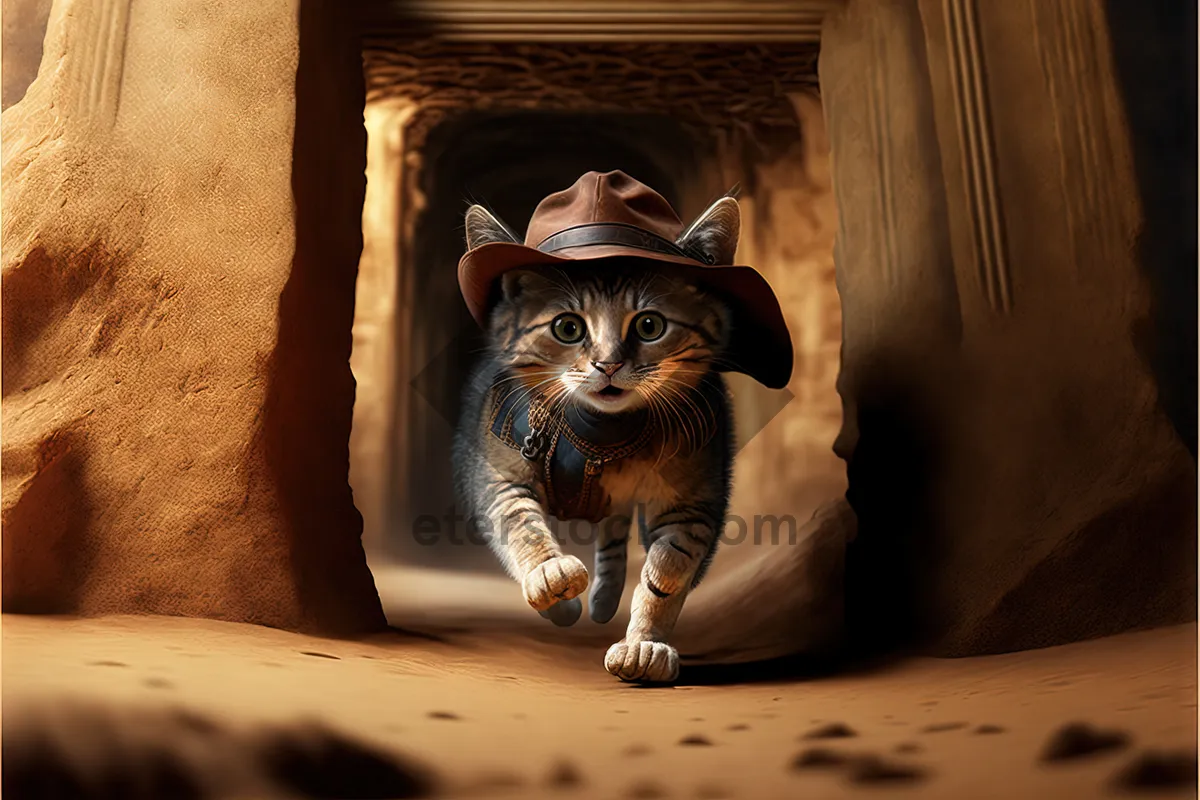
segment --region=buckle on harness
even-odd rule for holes
[[[524,438],[520,453],[526,460],[535,461],[540,458],[547,444],[545,434],[537,428],[531,428],[530,433]]]

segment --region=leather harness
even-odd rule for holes
[[[645,411],[617,416],[596,415],[573,405],[552,420],[541,399],[528,392],[509,390],[505,393],[493,390],[490,432],[504,444],[519,451],[530,462],[538,462],[547,495],[548,511],[561,520],[578,519],[599,523],[607,514],[607,498],[595,487],[606,465],[633,455],[643,449],[654,436],[655,428]]]

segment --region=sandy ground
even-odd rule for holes
[[[686,672],[679,687],[648,689],[621,684],[604,673],[600,660],[610,632],[593,626],[562,632],[535,616],[523,626],[518,605],[504,605],[483,625],[478,606],[432,610],[398,590],[383,592],[394,618],[431,635],[393,634],[355,642],[325,640],[239,624],[155,617],[78,620],[5,616],[3,622],[4,779],[10,790],[22,763],[37,762],[59,742],[78,775],[108,775],[117,763],[152,765],[159,777],[174,763],[183,777],[169,796],[269,797],[290,783],[292,796],[336,797],[432,794],[450,797],[742,797],[1083,798],[1130,792],[1176,797],[1195,796],[1196,708],[1196,626],[1188,625],[1032,652],[961,660],[917,659],[850,673],[745,682],[753,673]],[[1090,728],[1063,732],[1073,722]]]

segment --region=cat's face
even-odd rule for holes
[[[719,300],[679,280],[651,273],[589,274],[575,267],[569,273],[564,270],[521,270],[504,276],[501,300],[492,319],[493,342],[517,384],[536,391],[554,405],[573,403],[602,414],[616,414],[646,408],[670,415],[700,413],[695,386],[721,358],[729,335],[729,312]]]

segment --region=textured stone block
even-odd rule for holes
[[[179,614],[341,633],[380,627],[383,618],[359,542],[361,523],[347,484],[347,445],[354,391],[348,363],[365,160],[360,62],[356,44],[325,3],[285,0],[249,3],[105,0],[58,0],[52,10],[41,71],[23,99],[3,113],[3,602],[5,611]]]

